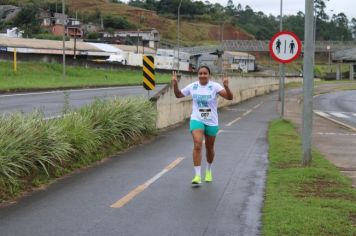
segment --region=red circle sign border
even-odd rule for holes
[[[270,41],[269,46],[270,54],[271,54],[273,59],[279,62],[284,63],[289,63],[295,60],[300,56],[302,49],[302,45],[301,41],[297,35],[292,32],[287,31],[283,31],[274,35]],[[285,60],[278,58],[273,52],[273,44],[274,40],[282,34],[286,34],[290,35],[296,39],[298,46],[298,50],[295,56],[294,55],[291,59]]]

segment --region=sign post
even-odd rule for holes
[[[286,31],[282,31],[274,35],[269,44],[269,51],[273,59],[283,64],[281,72],[282,81],[280,90],[281,102],[281,118],[285,117],[284,116],[284,105],[285,101],[284,94],[284,83],[285,85],[284,76],[285,72],[284,69],[284,65],[293,61],[297,59],[300,55],[302,48],[302,44],[298,36],[291,32]]]
[[[147,91],[148,89],[148,98],[149,96],[149,91],[155,89],[155,74],[154,57],[152,56],[145,56],[144,54],[143,59],[143,86]]]
[[[15,47],[14,50],[14,65],[13,63],[14,67],[14,71],[16,74],[17,70],[17,52]]]
[[[313,101],[314,79],[314,74],[313,69],[314,65],[315,43],[313,39],[314,26],[313,21],[314,5],[314,1],[309,1],[305,0],[305,38],[304,36],[305,43],[305,49],[303,65],[303,121],[302,131],[303,151],[303,165],[306,166],[310,165],[312,160],[312,142],[313,110]]]

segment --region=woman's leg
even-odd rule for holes
[[[210,164],[212,164],[215,156],[214,145],[216,136],[211,136],[205,135],[205,139],[206,155],[207,163]]]
[[[215,140],[216,137],[214,136],[205,135],[205,140],[206,154],[207,164],[205,174],[205,181],[207,182],[211,182],[213,181],[212,168],[212,164],[214,160],[215,154],[214,146]]]
[[[202,145],[203,141],[204,131],[199,129],[197,129],[192,131],[192,135],[194,144],[193,153],[193,160],[194,166],[201,166],[202,152]]]

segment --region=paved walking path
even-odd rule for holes
[[[162,133],[153,141],[113,157],[101,164],[59,181],[43,191],[39,191],[0,211],[0,231],[2,236],[40,235],[103,235],[107,236],[132,235],[186,235],[246,235],[251,236],[259,234],[265,177],[268,161],[267,127],[269,122],[277,116],[276,107],[276,94],[253,99],[233,107],[225,108],[220,111],[221,130],[216,142],[216,160],[213,166],[214,181],[209,184],[203,183],[200,188],[193,188],[190,183],[193,176],[193,171],[191,155],[192,151],[192,140],[186,123],[181,127]]]

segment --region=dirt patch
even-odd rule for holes
[[[350,221],[351,220],[353,228],[354,227],[356,227],[356,213],[351,213],[349,217]]]
[[[254,39],[254,37],[241,29],[237,28],[230,24],[225,24],[224,27],[224,32],[223,36],[224,40],[234,40],[238,39],[243,40],[250,40]],[[221,31],[222,29],[220,25],[215,25],[217,26],[212,26],[210,27],[208,35],[210,40],[214,40],[218,41],[221,40]]]
[[[276,168],[282,169],[297,168],[303,168],[303,167],[300,161],[290,161],[292,162],[278,163],[276,166],[275,164]]]
[[[342,199],[351,201],[355,201],[356,199],[354,196],[345,194],[340,192],[335,191],[344,187],[342,184],[332,181],[320,178],[316,178],[313,182],[309,183],[303,183],[297,193],[296,196],[300,198],[313,197],[331,199]]]

